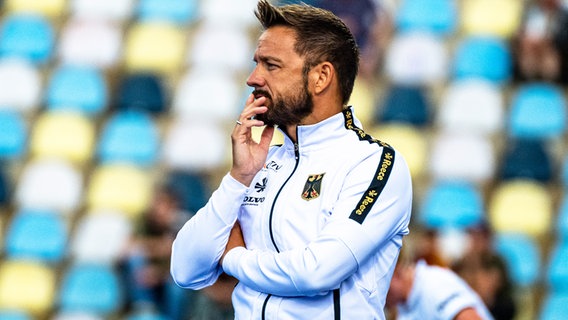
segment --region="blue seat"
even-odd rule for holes
[[[449,36],[455,32],[458,20],[458,9],[455,1],[449,0],[403,0],[397,11],[395,23],[397,28],[400,32],[417,31],[421,31],[430,32],[437,35],[444,36]]]
[[[453,228],[464,229],[471,226],[479,224],[484,219],[484,206],[483,199],[479,190],[472,183],[456,181],[440,181],[430,187],[424,198],[419,218],[422,223],[427,227],[436,229],[445,228]]]
[[[48,83],[46,97],[46,102],[48,110],[57,110],[61,109],[74,110],[90,116],[94,116],[98,115],[104,111],[107,105],[108,94],[105,80],[100,70],[90,67],[65,65],[67,66],[61,66],[52,72]]]
[[[59,290],[58,303],[59,309],[64,312],[84,312],[96,314],[102,316],[108,316],[118,311],[122,304],[123,298],[123,294],[120,279],[115,271],[109,265],[95,264],[74,264],[65,271],[62,276],[61,286]]]
[[[547,264],[546,273],[547,282],[549,290],[558,292],[560,291],[564,292],[568,292],[568,241],[564,240],[559,240],[555,243],[551,253],[549,260]]]
[[[27,139],[28,137],[27,126],[21,113],[15,110],[0,110],[0,159],[14,160],[22,157],[26,151],[27,147]]]
[[[157,20],[170,22],[181,25],[193,22],[198,18],[199,10],[199,1],[195,0],[182,1],[176,0],[140,0],[137,7],[138,12],[137,12],[139,20],[144,21]]]
[[[541,308],[539,314],[539,320],[560,320],[565,319],[568,314],[568,292],[551,292],[544,298],[541,304]]]
[[[7,177],[2,167],[0,167],[0,206],[5,205],[10,203],[10,195],[12,190],[10,182]]]
[[[514,92],[510,109],[508,123],[508,132],[510,136],[522,138],[550,138],[559,137],[564,134],[566,127],[566,100],[560,88],[555,85],[543,83],[524,84]]]
[[[108,118],[101,131],[97,147],[97,154],[99,161],[106,164],[120,162],[133,164],[143,166],[149,166],[154,164],[157,159],[159,148],[159,135],[157,126],[153,119],[147,113],[131,110],[117,112]]]
[[[161,77],[159,75],[151,73],[134,73],[126,76],[119,85],[118,94],[118,100],[117,105],[120,110],[136,110],[154,113],[161,113],[165,111],[167,102],[166,101],[166,93],[165,93]]]
[[[198,173],[194,173],[176,170],[169,173],[166,182],[166,188],[177,197],[182,209],[190,213],[194,213],[205,205],[210,195],[210,191],[208,187],[206,178]]]
[[[452,74],[455,80],[474,78],[484,79],[496,84],[502,84],[506,81],[511,78],[512,66],[510,50],[505,42],[501,39],[493,37],[471,36],[462,39],[458,46],[453,59]]]
[[[523,287],[529,287],[535,284],[539,279],[541,264],[541,253],[537,244],[533,238],[526,234],[522,233],[498,233],[495,238],[494,243],[496,251],[503,257],[510,272],[511,279],[515,285]]]
[[[508,180],[522,178],[530,179],[546,183],[550,182],[553,177],[553,167],[551,155],[547,149],[545,142],[538,139],[511,139],[503,152],[503,157],[498,177],[503,180]]]
[[[406,123],[415,126],[423,126],[428,124],[430,120],[431,103],[424,88],[417,86],[395,85],[388,89],[385,97],[383,98],[381,106],[377,108],[376,121],[388,123]]]
[[[556,230],[559,240],[564,241],[568,241],[568,188],[562,197],[561,203],[558,212],[556,223]]]
[[[3,22],[0,31],[0,56],[4,57],[13,56],[23,58],[35,64],[46,64],[52,56],[55,36],[53,27],[47,19],[41,15],[29,14],[13,14],[6,17]]]
[[[26,313],[21,311],[11,310],[4,310],[0,311],[0,320],[31,320],[32,318]]]
[[[7,256],[13,259],[27,259],[50,263],[58,263],[63,259],[66,253],[67,245],[67,232],[66,227],[60,216],[55,213],[47,211],[28,211],[24,210],[15,215],[8,226],[5,241],[5,248]]]

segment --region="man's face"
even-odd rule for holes
[[[304,60],[294,51],[295,33],[292,29],[281,26],[277,26],[268,29],[260,36],[257,48],[254,55],[256,66],[247,80],[247,84],[254,88],[253,95],[257,98],[263,96],[267,98],[266,105],[269,109],[266,113],[255,116],[255,118],[264,121],[266,125],[278,125],[282,127],[299,124],[308,115],[313,111],[313,101],[309,91],[307,77],[303,72]]]

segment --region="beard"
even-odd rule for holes
[[[313,100],[308,91],[307,85],[307,81],[305,80],[302,87],[294,93],[291,94],[285,97],[279,97],[273,98],[267,91],[258,89],[253,91],[253,95],[266,97],[270,103],[267,103],[268,110],[262,114],[257,114],[254,118],[264,122],[265,125],[270,126],[276,125],[280,127],[287,127],[287,126],[300,124],[303,119],[313,111]]]

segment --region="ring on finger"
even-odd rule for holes
[[[238,120],[236,120],[236,124],[238,125],[242,125],[242,122]]]

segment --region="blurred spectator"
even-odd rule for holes
[[[231,297],[233,289],[237,283],[236,279],[223,273],[221,274],[216,283],[197,292],[192,305],[190,320],[234,320],[234,311],[232,306]]]
[[[180,197],[172,188],[166,185],[157,189],[150,207],[140,220],[134,237],[122,265],[127,284],[128,308],[133,310],[144,309],[153,309],[173,320],[182,319],[186,312],[185,308],[188,304],[188,292],[176,286],[171,278],[169,271],[172,244],[177,230],[189,219],[190,214],[179,209]]]
[[[412,230],[415,235],[416,239],[414,239],[415,253],[415,260],[423,260],[429,265],[434,265],[443,267],[447,267],[448,263],[441,253],[439,245],[439,239],[438,230],[431,228],[426,228],[422,229],[416,228]]]
[[[542,80],[568,84],[568,4],[563,0],[532,0],[525,8],[524,18],[519,31],[513,39],[513,50],[515,57],[516,78],[520,81],[527,81]]]
[[[452,269],[470,285],[480,296],[496,320],[514,319],[516,312],[516,307],[513,292],[513,288],[505,262],[501,256],[493,249],[493,233],[490,227],[487,223],[483,223],[468,229],[469,246],[462,258],[452,264]]]

